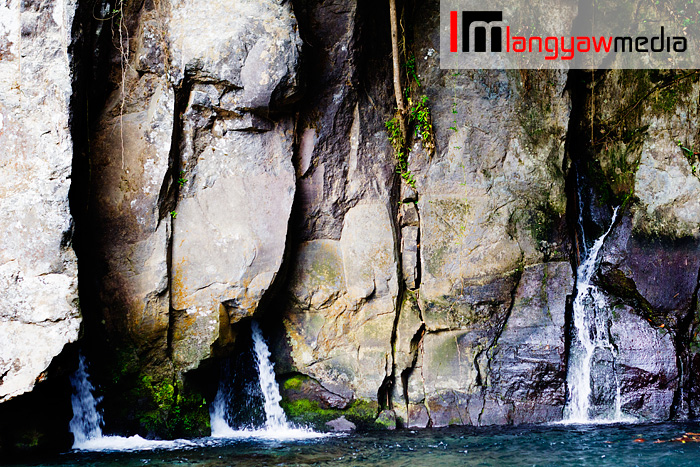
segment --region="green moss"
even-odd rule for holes
[[[547,241],[551,239],[552,233],[554,229],[555,221],[559,217],[549,206],[549,202],[547,201],[535,209],[529,212],[528,226],[533,239],[537,242]]]
[[[432,251],[432,254],[427,257],[426,265],[428,271],[434,276],[440,277],[443,266],[445,265],[445,256],[447,253],[447,245],[442,245]]]
[[[648,137],[648,116],[670,116],[676,113],[677,109],[694,105],[693,98],[693,84],[697,82],[700,74],[696,71],[656,70],[622,70],[597,74],[589,83],[590,96],[588,106],[591,119],[589,131],[593,141],[594,156],[588,158],[587,169],[602,204],[619,204],[634,191],[635,175],[641,159],[642,145]]]
[[[312,401],[302,398],[291,400],[284,398],[280,404],[290,420],[295,423],[311,427],[318,430],[327,430],[326,423],[339,417],[344,416],[350,421],[360,428],[382,428],[376,422],[378,411],[378,404],[374,401],[356,400],[351,406],[344,410],[338,409],[326,409],[322,408],[317,401]]]
[[[346,418],[352,421],[356,421],[360,423],[366,423],[369,421],[373,422],[377,415],[379,407],[377,401],[356,400],[349,408],[345,410]]]
[[[34,450],[45,444],[45,438],[44,434],[37,430],[28,430],[20,435],[19,439],[15,444],[15,448],[24,451],[29,451]]]
[[[517,113],[519,123],[523,130],[527,149],[533,152],[546,151],[547,144],[555,143],[564,132],[564,128],[560,127],[548,116],[552,115],[552,100],[558,98],[553,90],[557,85],[554,72],[546,70],[531,71],[525,72],[514,70],[509,72],[511,82],[516,84],[519,97],[518,101],[519,105]]]
[[[654,70],[649,73],[650,82],[659,88],[648,97],[650,106],[654,114],[673,114],[676,110],[692,92],[692,84],[698,80],[698,75],[693,73],[683,72],[679,73],[671,70]]]
[[[396,419],[395,414],[391,411],[383,411],[378,416],[375,421],[376,424],[383,429],[388,430],[392,430],[396,428]]]
[[[145,401],[144,407],[140,411],[138,420],[140,424],[147,433],[154,433],[164,437],[199,436],[207,435],[210,427],[209,415],[205,399],[198,393],[187,393],[181,385],[176,386],[167,381],[154,382],[150,375],[142,375],[139,384],[133,389],[137,400]]]
[[[300,390],[304,382],[310,378],[302,375],[294,375],[286,380],[283,386],[284,390]]]
[[[111,366],[112,370],[110,379],[114,385],[119,384],[124,378],[128,378],[138,371],[138,360],[135,355],[137,355],[133,349],[125,349],[121,348],[116,350],[115,355],[115,360]]]

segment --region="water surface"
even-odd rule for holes
[[[700,443],[693,442],[669,441],[688,433],[700,433],[700,423],[669,423],[662,424],[564,426],[560,425],[520,427],[469,427],[423,430],[398,430],[394,432],[369,432],[313,439],[280,441],[250,437],[239,437],[235,439],[202,438],[183,443],[173,443],[168,450],[153,445],[149,450],[110,452],[70,452],[45,462],[24,465],[66,466],[71,465],[106,466],[232,466],[358,466],[383,465],[412,467],[425,466],[662,466],[700,466]]]

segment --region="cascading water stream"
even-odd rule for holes
[[[569,397],[564,416],[566,423],[586,423],[604,421],[624,421],[621,410],[619,381],[614,371],[614,362],[617,352],[609,333],[610,311],[605,296],[591,281],[598,267],[598,255],[617,218],[619,207],[615,207],[609,228],[594,243],[587,251],[584,243],[584,257],[577,270],[576,295],[573,305],[573,322],[576,332],[572,341],[567,379]],[[597,363],[593,361],[596,352],[611,356],[613,363],[612,373],[615,387],[614,405],[600,410],[591,418],[592,376],[592,367]]]
[[[270,361],[270,353],[257,322],[253,321],[251,326],[252,330],[252,334],[261,387],[265,402],[266,428],[269,430],[285,430],[290,428],[287,421],[286,416],[280,405],[282,399],[280,393],[275,377],[273,365]]]
[[[69,428],[74,437],[73,449],[95,451],[118,451],[147,450],[159,448],[170,449],[186,446],[193,446],[193,442],[183,439],[170,441],[148,440],[137,435],[129,437],[113,436],[104,436],[101,429],[104,424],[102,415],[97,406],[102,399],[93,396],[94,387],[89,379],[88,368],[85,357],[81,354],[79,358],[79,365],[77,370],[70,378],[73,390],[71,401],[74,416],[70,422]]]
[[[93,396],[94,387],[90,382],[85,357],[81,354],[79,357],[79,365],[77,370],[70,378],[73,389],[73,393],[71,399],[74,416],[70,422],[70,430],[74,437],[74,441],[73,448],[79,448],[90,440],[102,438],[103,417],[97,408],[97,404],[101,401]]]
[[[222,380],[211,409],[211,420],[212,436],[228,438],[251,437],[282,439],[315,438],[325,435],[303,428],[298,428],[289,423],[280,404],[282,399],[275,376],[273,363],[269,360],[271,355],[260,328],[257,322],[253,321],[251,325],[252,338],[260,388],[264,402],[265,421],[264,428],[256,430],[248,427],[241,429],[233,429],[227,420],[227,414],[229,410],[229,400],[231,396],[228,389],[229,381]]]

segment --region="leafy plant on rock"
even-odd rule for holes
[[[434,149],[433,129],[427,95],[412,97],[416,89],[422,86],[416,70],[415,56],[406,57],[405,44],[403,48],[404,66],[404,72],[409,81],[409,85],[405,90],[402,84],[402,68],[400,62],[398,22],[396,8],[396,0],[390,0],[390,13],[392,44],[393,78],[396,106],[395,115],[385,124],[389,135],[389,139],[397,158],[397,172],[406,183],[415,189],[415,178],[409,168],[408,157],[411,135],[421,139],[424,146],[430,154]]]

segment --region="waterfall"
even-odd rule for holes
[[[284,430],[289,428],[285,414],[280,405],[281,397],[278,385],[276,381],[272,363],[270,361],[270,353],[257,322],[253,321],[251,327],[255,353],[260,381],[260,385],[265,401],[266,429],[271,430]]]
[[[280,405],[282,398],[275,378],[274,367],[270,360],[270,352],[257,322],[251,321],[252,348],[254,353],[254,361],[257,371],[259,385],[258,389],[262,396],[265,418],[264,431],[272,432],[282,432],[291,428],[287,421],[286,416]],[[228,403],[234,396],[231,386],[231,369],[227,364],[223,369],[221,382],[210,412],[211,420],[212,435],[218,437],[227,437],[250,429],[250,426],[245,426],[243,430],[236,431],[231,426],[231,408]],[[243,400],[244,404],[255,402],[250,400],[250,395]]]
[[[295,439],[316,438],[324,435],[305,428],[298,428],[288,422],[285,414],[280,405],[282,399],[279,388],[275,378],[274,366],[270,359],[271,355],[260,328],[257,322],[253,321],[251,325],[251,334],[260,391],[262,395],[265,417],[265,422],[262,429],[254,429],[247,425],[239,429],[232,428],[229,422],[231,409],[229,405],[234,396],[231,386],[231,380],[230,368],[226,367],[216,396],[210,410],[212,437],[235,438],[245,438],[252,437],[272,439]],[[251,402],[244,397],[242,401],[240,397],[235,401],[240,404],[246,404]]]
[[[615,207],[609,228],[593,243],[590,249],[586,249],[584,244],[584,256],[577,270],[576,295],[573,304],[573,323],[576,331],[572,338],[567,379],[569,398],[565,411],[564,417],[567,422],[583,423],[598,421],[622,421],[620,397],[620,386],[614,367],[617,352],[609,332],[609,323],[611,315],[605,296],[591,281],[598,267],[598,255],[617,218],[619,207]],[[592,379],[613,395],[614,399],[611,404],[603,403],[601,407],[592,407],[591,401],[593,394]],[[595,368],[605,376],[612,376],[613,388],[605,386],[605,377],[591,374]],[[609,369],[606,374],[605,363],[609,363]]]
[[[102,434],[103,418],[97,407],[100,399],[93,396],[94,387],[90,382],[85,357],[80,353],[79,360],[79,365],[77,370],[70,378],[73,391],[71,398],[72,406],[74,415],[70,422],[70,430],[74,437],[74,441],[73,448],[78,448],[84,445],[87,441],[102,438]]]
[[[210,409],[210,423],[212,436],[217,437],[225,437],[234,431],[231,427],[227,419],[228,406],[227,399],[228,392],[226,386],[226,381],[222,378],[217,393]]]
[[[92,451],[127,451],[159,449],[174,449],[195,445],[190,441],[181,439],[170,441],[148,440],[136,435],[130,437],[112,436],[103,436],[102,429],[104,424],[102,415],[97,406],[102,399],[93,396],[94,387],[89,380],[89,376],[85,357],[80,353],[78,370],[70,377],[73,390],[71,401],[74,415],[69,426],[74,438],[73,449]]]

